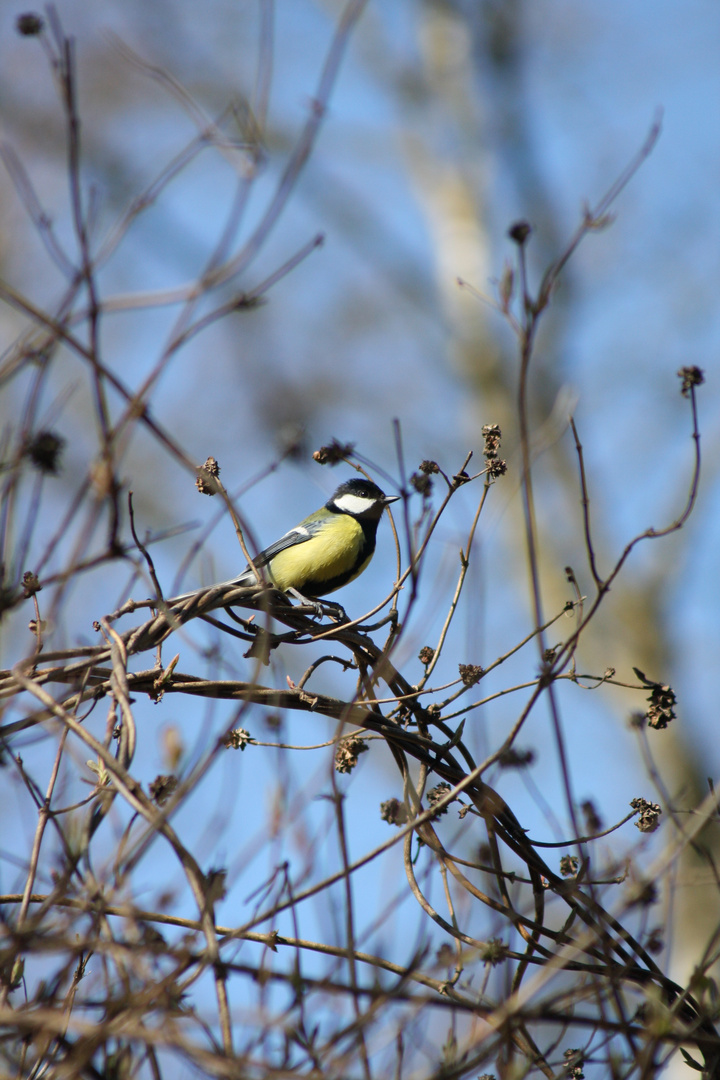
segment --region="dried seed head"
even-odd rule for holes
[[[423,665],[428,666],[434,658],[435,654],[435,649],[427,645],[422,647],[418,655],[418,658]]]
[[[389,824],[400,827],[408,822],[406,806],[396,798],[392,798],[380,804],[381,819]]]
[[[484,441],[484,456],[489,459],[497,457],[497,453],[500,445],[502,432],[499,425],[495,424],[483,425],[482,434]]]
[[[631,800],[630,805],[632,809],[639,813],[640,817],[635,823],[636,827],[643,832],[655,832],[659,826],[659,816],[663,812],[659,804],[653,804],[642,798],[638,797]]]
[[[432,480],[428,474],[414,472],[410,478],[410,484],[415,490],[425,498],[429,497],[432,491]]]
[[[40,16],[34,13],[25,13],[18,16],[16,20],[16,29],[21,36],[36,36],[40,34],[44,27],[44,21]]]
[[[509,238],[522,247],[532,233],[532,228],[528,222],[523,220],[515,223],[509,228],[508,233]]]
[[[329,445],[323,446],[313,453],[313,459],[318,463],[322,465],[328,464],[332,466],[343,460],[352,456],[355,445],[354,443],[347,443],[343,444],[334,438]]]
[[[535,761],[535,753],[533,749],[522,750],[511,747],[499,754],[498,763],[502,768],[520,768],[529,766]]]
[[[220,467],[215,457],[209,456],[201,467],[203,471],[202,474],[197,475],[195,483],[199,493],[210,496],[214,496],[218,491],[218,487],[214,482],[220,476]]]
[[[42,472],[55,475],[58,471],[60,455],[65,445],[65,438],[49,430],[43,430],[27,441],[24,450],[33,465]]]
[[[22,582],[24,591],[24,597],[28,598],[34,595],[43,588],[42,587],[36,574],[30,571],[28,571],[23,574]]]
[[[208,903],[214,904],[225,897],[226,893],[226,886],[227,870],[224,868],[211,868],[205,877],[205,893]]]
[[[429,807],[433,807],[444,798],[451,789],[451,784],[443,781],[427,792],[427,799]],[[448,812],[449,803],[439,809],[434,816],[432,820],[436,820]]]
[[[224,746],[229,749],[238,749],[242,751],[249,745],[255,741],[248,731],[242,728],[237,728],[230,731],[228,738],[224,741]]]
[[[585,827],[587,834],[592,835],[601,832],[603,827],[601,819],[597,813],[593,801],[587,800],[581,804],[581,810],[583,814],[585,822]]]
[[[369,748],[366,740],[358,736],[350,736],[341,740],[336,750],[335,759],[335,770],[341,773],[349,773],[354,769],[358,762],[359,755],[367,751]]]
[[[572,1049],[567,1049],[564,1053],[565,1060],[564,1065],[565,1075],[572,1080],[584,1080],[584,1074],[583,1070],[584,1060],[583,1050],[574,1048]]]
[[[692,388],[703,384],[705,380],[704,372],[697,366],[687,366],[680,369],[677,374],[682,379],[681,392],[683,396],[688,397]]]
[[[651,930],[645,943],[645,947],[648,952],[656,955],[664,950],[665,944],[663,935],[664,931],[662,927],[656,927]]]
[[[629,907],[639,906],[642,907],[648,907],[658,901],[658,889],[655,881],[642,879],[636,882],[630,890],[626,902]]]
[[[496,479],[506,474],[507,472],[507,462],[503,459],[495,459],[488,462],[488,466],[487,470],[488,476],[492,479]]]
[[[668,685],[656,684],[649,698],[650,706],[647,712],[648,725],[656,730],[667,728],[669,722],[677,717],[674,708],[677,700],[672,688]]]
[[[479,950],[479,959],[491,966],[495,966],[503,961],[507,957],[508,947],[501,939],[493,938],[486,942],[483,948]]]
[[[655,729],[665,729],[672,720],[677,718],[674,708],[677,702],[676,695],[670,686],[648,679],[638,668],[634,667],[634,673],[646,687],[650,688],[651,692],[648,698],[649,707],[643,719],[647,719],[648,725]]]
[[[478,683],[484,674],[484,670],[481,665],[465,664],[459,664],[458,668],[461,680],[466,687],[471,687]]]
[[[449,966],[455,962],[456,958],[456,954],[454,949],[445,942],[436,952],[436,962],[440,965]]]
[[[173,774],[164,775],[160,774],[149,784],[149,792],[152,799],[158,806],[164,805],[176,790],[178,786],[178,778]]]
[[[560,857],[560,872],[562,876],[567,878],[576,876],[578,871],[579,863],[578,857],[566,854]]]

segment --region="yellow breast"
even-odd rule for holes
[[[332,588],[337,588],[359,574],[367,564],[372,552],[363,560],[362,555],[365,544],[363,529],[357,521],[348,515],[342,514],[333,517],[319,533],[304,543],[297,544],[278,553],[272,560],[268,568],[273,582],[277,588],[283,591],[293,588],[301,592],[310,586],[319,586],[336,578],[346,578]]]

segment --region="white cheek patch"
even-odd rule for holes
[[[369,510],[376,504],[377,500],[372,498],[364,497],[347,493],[335,500],[334,505],[341,510],[354,515],[359,515]]]

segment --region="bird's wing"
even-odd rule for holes
[[[293,528],[256,556],[253,561],[256,567],[266,566],[278,553],[290,547],[306,542],[319,533],[324,527],[325,521],[310,521]]]
[[[324,528],[326,520],[319,521],[307,521],[293,528],[268,547],[259,553],[253,560],[255,567],[259,569],[266,566],[278,553],[292,546],[306,542],[319,533]],[[213,586],[218,589],[233,585],[242,586],[256,584],[256,576],[249,566],[239,575]],[[171,599],[168,603],[173,603],[186,600],[207,590],[196,590]]]

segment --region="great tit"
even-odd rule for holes
[[[370,562],[375,549],[377,528],[384,509],[400,497],[387,495],[374,483],[365,479],[356,478],[341,484],[324,506],[306,518],[254,558],[254,565],[273,586],[283,592],[289,592],[302,600],[313,600],[339,589],[359,576]],[[256,584],[257,578],[249,565],[238,577],[222,584],[242,586]]]

